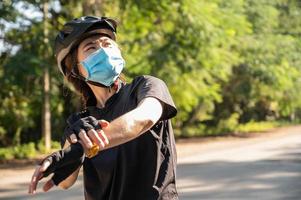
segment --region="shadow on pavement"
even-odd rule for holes
[[[0,189],[0,195],[0,200],[82,200],[84,199],[83,194],[84,194],[84,190],[82,184],[82,176],[79,176],[78,180],[77,180],[76,184],[69,189],[68,190],[64,190],[59,188],[54,188],[49,191],[50,192],[44,193],[41,189],[41,188],[44,182],[39,183],[38,192],[36,195],[31,195],[27,194],[28,183],[17,183],[13,185],[13,189]],[[1,194],[4,194],[4,192],[11,192],[16,194],[14,196],[10,196],[2,195]]]
[[[261,200],[301,200],[301,149],[298,145],[287,149],[291,153],[281,154],[275,159],[271,159],[248,162],[228,162],[224,161],[206,162],[194,164],[182,164],[178,165],[178,191],[180,195],[180,199],[187,200],[193,199],[216,200],[223,200],[227,199],[232,200],[243,200],[248,199],[252,200],[256,199]]]
[[[301,200],[301,148],[297,145],[289,147],[284,151],[288,153],[278,155],[270,159],[241,162],[231,162],[226,159],[218,161],[208,162],[204,162],[193,164],[179,164],[177,182],[180,200],[270,200]],[[27,183],[17,183],[10,189],[0,189],[0,200],[52,200],[83,200],[83,195],[82,176],[80,176],[77,184],[68,190],[54,189],[47,193],[41,192],[34,196],[27,195]],[[6,196],[6,193],[13,193],[13,195]]]

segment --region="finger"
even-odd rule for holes
[[[108,145],[109,143],[108,137],[106,135],[102,129],[98,129],[97,131],[98,135],[101,139],[103,142],[104,140],[105,145]]]
[[[93,145],[91,141],[84,130],[82,128],[81,131],[79,133],[79,137],[82,141],[86,148],[90,149],[90,147],[91,149]]]
[[[84,120],[81,125],[80,128],[81,129],[82,129],[87,132],[91,129],[95,128],[94,127],[93,124],[90,124],[89,121],[88,121]],[[89,119],[87,120],[90,120],[90,117],[86,117]]]
[[[77,138],[75,134],[71,134],[69,138],[70,138],[71,143],[76,143],[78,141]]]
[[[43,186],[43,191],[46,192],[50,190],[54,185],[53,180],[51,179],[47,181]]]
[[[40,170],[41,167],[42,166],[38,165],[35,170],[30,182],[29,187],[28,193],[31,194],[35,194],[37,185],[40,178],[41,173]]]
[[[103,142],[102,139],[99,137],[98,132],[97,133],[94,129],[90,129],[88,132],[88,135],[89,137],[94,143],[100,147],[104,148],[105,146],[104,140]]]
[[[98,130],[99,135],[103,138],[103,141],[105,141],[105,144],[109,144],[109,141],[106,135],[103,130]],[[109,122],[105,120],[99,120],[99,123],[102,128],[107,128],[109,126]]]
[[[108,127],[109,126],[109,122],[105,120],[99,120],[99,123],[102,128]]]
[[[85,126],[90,128],[88,129],[89,131],[91,128],[96,129],[100,128],[98,121],[95,117],[91,116],[90,116],[86,118]]]

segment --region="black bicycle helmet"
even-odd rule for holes
[[[72,21],[66,23],[63,28],[58,34],[55,40],[55,55],[57,60],[57,64],[61,72],[65,75],[65,67],[64,60],[70,52],[70,50],[80,43],[84,39],[94,34],[100,33],[105,34],[112,39],[116,41],[116,35],[117,25],[116,21],[110,18],[104,17],[85,16],[73,19]]]

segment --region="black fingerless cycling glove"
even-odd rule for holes
[[[54,172],[52,179],[55,185],[57,185],[68,177],[77,169],[81,166],[84,160],[84,152],[83,148],[80,143],[75,143],[66,148],[56,152],[52,154],[46,158],[40,163],[42,163],[47,159],[51,164],[43,174],[43,178]],[[97,119],[91,116],[85,116],[86,113],[80,112],[79,113],[75,113],[69,116],[67,120],[68,125],[65,130],[61,142],[62,149],[66,140],[69,140],[70,135],[74,133],[78,136],[81,129],[88,131],[91,129],[95,129],[96,130],[101,128],[99,124]]]
[[[101,129],[101,127],[98,121],[95,117],[91,116],[81,117],[81,113],[74,113],[76,114],[72,114],[67,120],[67,123],[68,125],[65,130],[64,133],[64,138],[68,140],[70,139],[70,135],[73,134],[75,134],[79,139],[78,134],[79,134],[81,130],[85,130],[87,132],[91,129],[96,129],[94,130]],[[70,140],[69,142],[71,143]]]
[[[50,164],[46,171],[44,172],[43,177],[45,177],[52,173],[56,173],[64,167],[71,167],[70,168],[71,173],[69,175],[75,170],[72,171],[71,168],[75,168],[76,169],[82,164],[84,156],[84,150],[80,143],[76,143],[71,145],[65,149],[63,149],[59,151],[53,153],[42,161],[41,164],[46,160],[47,160],[51,163]],[[64,177],[67,178],[68,176]],[[75,166],[73,167],[70,166]]]

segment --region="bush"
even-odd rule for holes
[[[60,142],[54,141],[53,142],[52,140],[51,145],[52,150],[57,150],[61,149],[61,145]]]
[[[26,158],[32,158],[36,156],[37,152],[35,148],[35,144],[32,142],[30,143],[21,145],[13,147],[0,148],[0,160],[7,160],[17,158],[17,159]]]
[[[51,148],[50,152],[47,152],[45,148],[45,142],[44,140],[40,140],[37,145],[37,150],[42,153],[49,153],[53,151],[53,150],[57,150],[61,148],[60,142],[55,141],[51,141]]]
[[[238,133],[243,133],[258,132],[262,132],[267,131],[280,125],[276,122],[256,122],[252,121],[250,122],[245,124],[241,124],[236,128],[235,132]]]
[[[32,142],[25,144],[20,145],[13,147],[0,148],[0,160],[20,159],[34,158],[35,157],[40,153],[45,153],[45,149],[42,141],[41,141],[37,144],[37,148],[35,147],[36,145]],[[52,141],[51,146],[52,146],[52,150],[50,152],[46,152],[48,153],[60,149],[60,143],[55,141]]]
[[[12,159],[14,158],[14,154],[12,148],[0,148],[0,160],[5,160]]]
[[[26,158],[32,158],[36,156],[37,152],[35,148],[35,144],[33,142],[29,142],[31,143],[20,145],[21,146],[17,146],[13,148],[14,154],[14,158],[19,158],[17,159]]]

